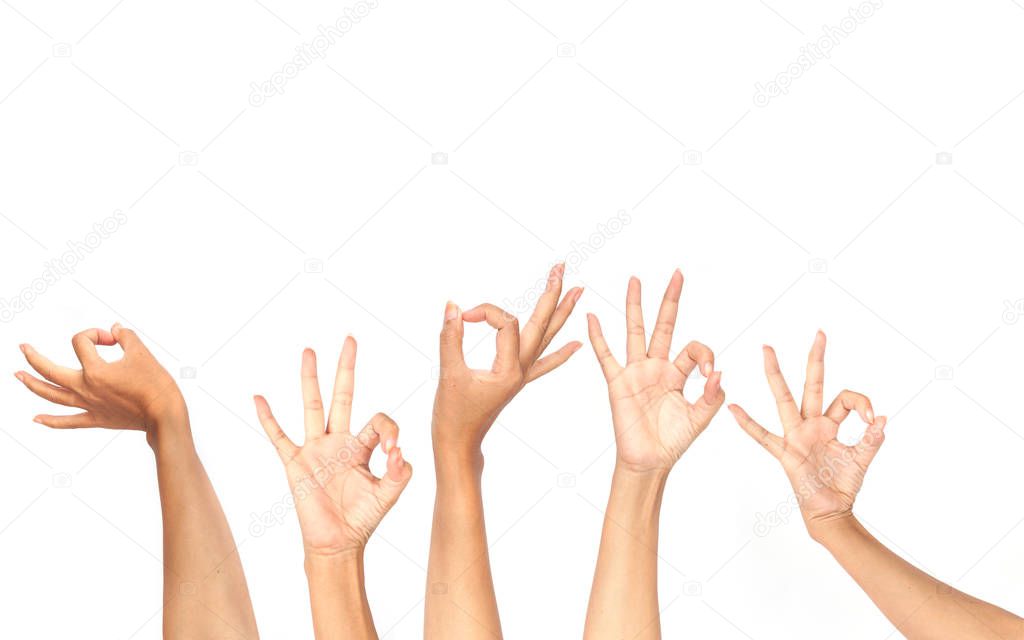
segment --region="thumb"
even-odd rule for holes
[[[450,301],[446,303],[444,321],[440,339],[440,362],[443,369],[464,364],[463,345],[464,326],[461,311],[457,305]]]
[[[120,323],[117,323],[112,326],[111,333],[114,338],[125,352],[141,348],[145,348],[143,344],[134,331],[122,327]]]
[[[411,479],[412,475],[412,466],[404,460],[401,448],[393,447],[388,455],[386,472],[379,482],[378,489],[380,498],[387,504],[389,508],[395,504]]]
[[[725,401],[725,394],[721,387],[721,371],[714,371],[709,376],[707,380],[702,394],[693,405],[697,417],[702,425],[707,426]]]
[[[882,445],[885,438],[884,429],[887,422],[887,418],[883,416],[879,416],[869,425],[861,439],[853,446],[854,452],[854,459],[861,467],[866,469],[872,461]]]

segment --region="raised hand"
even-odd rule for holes
[[[45,381],[23,371],[16,372],[16,377],[33,393],[56,404],[83,409],[81,413],[70,415],[37,415],[35,422],[54,428],[98,427],[143,430],[152,438],[157,423],[170,422],[167,418],[185,413],[184,400],[173,378],[156,360],[134,332],[115,324],[110,331],[90,328],[73,336],[72,345],[83,369],[75,369],[57,365],[26,343],[20,347],[30,365]],[[123,348],[123,357],[113,362],[105,361],[96,350],[98,345],[111,346],[116,344]]]
[[[588,315],[590,339],[608,384],[617,454],[584,631],[585,640],[621,639],[652,640],[661,637],[657,582],[657,568],[660,509],[669,472],[680,457],[708,425],[724,401],[719,372],[714,371],[714,356],[710,349],[699,342],[690,342],[672,362],[669,357],[683,282],[681,271],[675,270],[665,292],[649,345],[646,339],[641,304],[641,285],[636,277],[630,279],[626,295],[627,359],[625,368],[615,360],[604,338],[597,317]],[[688,376],[697,368],[707,379],[701,397],[691,404],[682,394]]]
[[[560,298],[565,265],[557,265],[550,271],[546,287],[522,333],[516,318],[488,303],[463,312],[449,301],[440,338],[441,371],[433,411],[432,432],[437,484],[428,571],[424,633],[426,640],[457,638],[501,638],[501,627],[490,567],[483,510],[481,483],[483,470],[482,441],[501,410],[526,384],[562,365],[582,344],[574,341],[541,358],[545,349],[566,322],[583,290],[575,287]],[[490,370],[473,370],[466,365],[463,354],[464,322],[486,322],[497,331],[497,353]]]
[[[32,393],[57,404],[84,410],[74,415],[37,415],[34,421],[56,429],[99,427],[144,431],[155,457],[163,522],[164,554],[163,636],[167,638],[259,637],[241,563],[225,516],[193,444],[188,413],[183,397],[173,378],[159,363],[134,332],[115,324],[110,331],[90,329],[77,334],[71,340],[82,370],[57,365],[27,344],[20,346],[28,362],[45,381],[21,370],[15,375]],[[100,356],[97,345],[122,347],[123,357],[110,363]]]
[[[434,406],[433,433],[435,453],[478,454],[484,436],[503,407],[527,384],[560,366],[582,345],[574,340],[546,356],[541,355],[565,323],[582,293],[582,288],[572,288],[559,301],[565,265],[560,264],[551,269],[545,291],[541,296],[533,313],[521,332],[517,318],[491,304],[482,304],[463,312],[452,302],[447,303],[441,338],[440,356],[441,372]],[[497,331],[497,352],[491,370],[473,370],[466,365],[463,354],[464,322],[486,322]]]
[[[254,397],[259,420],[273,443],[284,465],[294,499],[307,555],[330,556],[361,551],[378,525],[397,500],[411,478],[412,468],[404,459],[397,442],[399,430],[395,422],[382,413],[377,413],[363,429],[353,436],[350,430],[351,407],[353,397],[356,342],[349,336],[345,341],[339,361],[331,405],[326,424],[318,380],[316,358],[312,349],[305,350],[302,357],[301,376],[304,407],[305,439],[301,447],[295,445],[283,431],[274,417],[266,400],[261,396]],[[387,470],[382,478],[374,477],[368,466],[372,452],[378,445],[387,456]]]
[[[696,341],[690,342],[673,361],[668,360],[683,282],[681,271],[675,271],[666,290],[649,345],[646,340],[641,304],[641,284],[636,277],[629,279],[626,302],[627,324],[627,362],[625,368],[617,362],[606,343],[597,316],[588,313],[590,339],[607,381],[617,445],[618,463],[633,471],[669,470],[708,425],[725,400],[720,383],[721,373],[714,370],[714,355],[708,347]],[[701,398],[692,404],[683,395],[684,385],[693,370],[697,368],[707,378]]]
[[[808,358],[807,372],[802,401],[798,408],[783,376],[774,350],[768,346],[763,347],[765,373],[777,404],[784,437],[773,434],[757,423],[738,405],[730,405],[730,410],[741,427],[780,461],[794,489],[808,531],[815,537],[820,533],[819,528],[833,520],[851,516],[855,498],[861,487],[868,467],[884,441],[885,417],[875,417],[870,400],[865,395],[846,390],[842,391],[823,413],[824,358],[826,343],[825,335],[818,331]],[[839,425],[854,410],[868,426],[861,439],[854,446],[847,446],[837,440]]]

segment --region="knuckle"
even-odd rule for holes
[[[686,349],[695,353],[708,356],[713,358],[713,353],[711,349],[706,345],[698,341],[693,341],[689,342]]]
[[[521,386],[525,380],[525,373],[520,367],[513,367],[506,376],[506,381],[510,386],[515,387]]]

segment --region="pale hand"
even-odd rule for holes
[[[304,351],[302,361],[302,387],[305,415],[305,441],[301,447],[295,445],[282,430],[262,395],[254,398],[259,420],[278,451],[284,465],[294,499],[307,556],[328,556],[361,551],[383,518],[396,502],[412,476],[412,469],[397,446],[398,426],[387,416],[379,412],[357,435],[350,432],[350,423],[356,353],[356,343],[350,336],[345,342],[339,362],[330,411],[326,424],[319,387],[315,354],[309,349]],[[378,479],[371,472],[368,465],[372,453],[378,444],[387,456],[387,472]]]
[[[725,400],[720,384],[721,373],[714,370],[714,355],[708,347],[698,342],[690,342],[672,362],[668,359],[683,282],[683,275],[677,270],[673,275],[665,293],[649,346],[646,341],[641,305],[640,280],[631,278],[627,291],[627,363],[624,368],[615,360],[604,338],[596,315],[588,315],[590,338],[608,384],[619,463],[628,469],[641,472],[670,469],[708,425]],[[701,397],[691,404],[684,396],[683,390],[688,377],[697,366],[707,379]]]
[[[729,407],[740,426],[780,461],[794,490],[808,531],[814,536],[830,522],[850,516],[856,496],[861,488],[868,467],[884,441],[885,417],[875,417],[870,400],[864,394],[843,390],[823,413],[825,335],[819,331],[810,352],[802,402],[799,409],[782,375],[775,352],[771,347],[764,346],[765,373],[776,401],[784,432],[783,438],[767,431],[736,404]],[[837,440],[839,425],[854,410],[868,426],[860,440],[851,447]]]

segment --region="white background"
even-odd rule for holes
[[[1024,410],[1020,408],[1023,285],[1022,84],[1024,5],[1014,0],[887,2],[764,108],[754,104],[755,83],[771,81],[851,8],[840,1],[709,2],[484,0],[443,3],[386,0],[260,107],[249,104],[250,84],[267,80],[347,6],[341,2],[52,2],[4,1],[0,7],[0,296],[8,302],[116,209],[128,221],[0,328],[3,422],[0,453],[0,596],[4,637],[158,638],[161,581],[159,508],[151,455],[140,433],[50,431],[30,421],[48,408],[8,374],[24,366],[16,345],[28,341],[63,364],[74,362],[68,338],[79,329],[121,321],[136,328],[171,372],[193,367],[197,376],[183,379],[197,444],[239,543],[261,631],[266,638],[312,637],[295,515],[256,537],[249,524],[286,495],[285,475],[256,421],[250,395],[264,392],[293,436],[301,435],[298,366],[302,347],[318,349],[325,388],[345,334],[360,339],[356,418],[386,410],[398,420],[415,479],[368,548],[367,584],[379,631],[386,638],[420,638],[433,486],[429,423],[437,340],[445,301],[510,303],[532,292],[556,260],[576,260],[565,280],[587,290],[561,338],[585,340],[585,311],[598,313],[617,355],[624,355],[624,288],[631,273],[642,277],[649,322],[673,268],[687,275],[675,346],[696,338],[714,347],[729,401],[740,402],[765,425],[778,426],[760,363],[762,342],[776,345],[792,387],[801,386],[804,357],[817,327],[828,332],[827,393],[849,388],[870,394],[877,412],[891,416],[886,442],[855,509],[872,531],[906,558],[970,593],[1020,611],[1024,508],[1015,497],[1024,478]],[[895,638],[899,635],[827,554],[808,539],[797,516],[757,536],[754,524],[790,496],[782,470],[722,412],[678,465],[666,491],[661,530],[660,595],[667,638]],[[485,501],[496,585],[506,637],[571,638],[581,633],[614,451],[604,383],[588,345],[560,370],[520,393],[486,439]],[[476,364],[494,353],[489,333],[474,326],[466,335]],[[615,234],[598,229],[621,210],[631,221]]]

